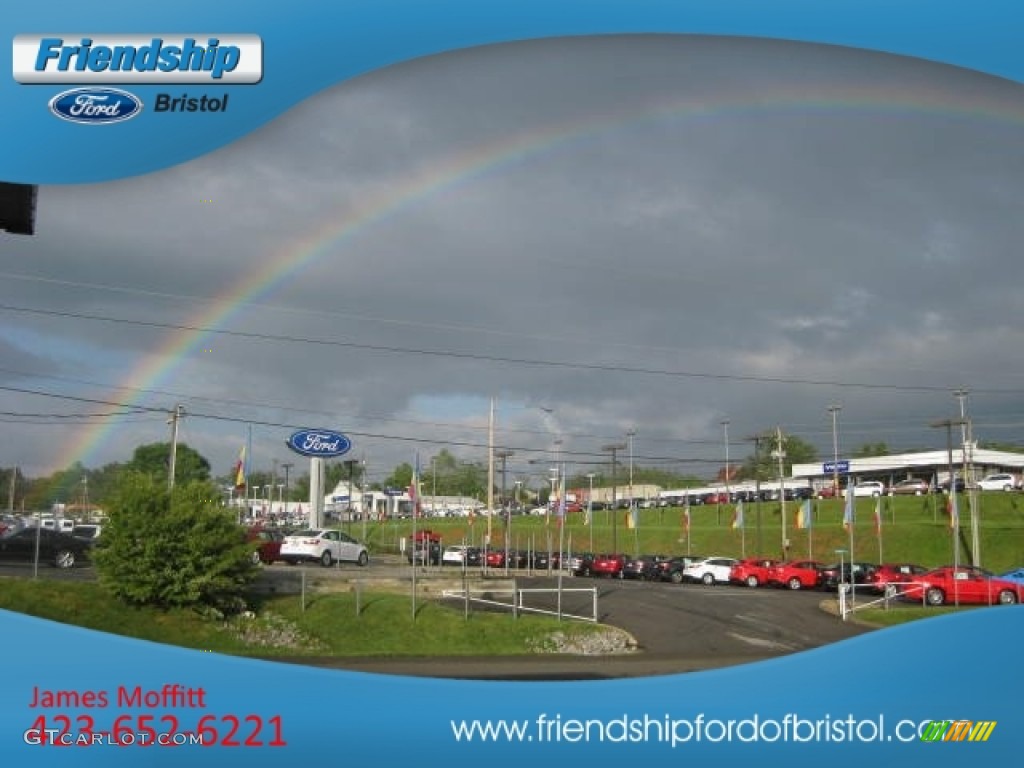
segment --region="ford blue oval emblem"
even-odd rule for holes
[[[80,124],[105,124],[125,121],[138,115],[142,109],[142,102],[132,94],[118,89],[101,87],[89,87],[69,90],[55,96],[49,103],[50,110],[61,119]]]
[[[302,430],[292,434],[286,443],[290,449],[303,456],[326,458],[339,456],[349,451],[352,445],[350,439],[341,433],[327,430]]]

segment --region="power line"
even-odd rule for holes
[[[271,341],[388,353],[448,358],[475,361],[610,373],[619,373],[753,383],[763,383],[911,392],[948,392],[951,386],[929,385],[909,385],[869,382],[854,382],[685,371],[675,371],[664,369],[529,358],[522,358],[407,347],[368,344],[355,342],[221,329],[183,324],[166,323],[53,310],[46,310],[0,304],[0,310],[12,312],[137,326],[199,333],[212,334],[263,341]],[[1020,389],[996,389],[974,388],[975,392],[990,394],[1017,394]]]

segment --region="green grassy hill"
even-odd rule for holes
[[[690,531],[685,532],[682,508],[638,509],[636,528],[628,527],[626,510],[594,512],[592,526],[584,525],[582,514],[569,515],[564,532],[566,548],[575,551],[708,555],[781,557],[783,553],[783,520],[780,502],[764,502],[744,504],[744,530],[733,529],[734,505],[691,507]],[[881,498],[881,538],[875,533],[875,499],[857,499],[853,537],[854,558],[861,561],[911,561],[927,567],[953,563],[953,537],[946,511],[947,496]],[[992,492],[976,495],[981,566],[998,573],[1024,564],[1024,494]],[[811,530],[799,530],[795,524],[799,502],[786,502],[785,534],[789,542],[788,557],[838,561],[837,549],[850,550],[850,533],[843,525],[843,500],[816,500],[812,502],[813,520]],[[556,518],[513,516],[507,532],[502,517],[492,517],[490,529],[492,545],[503,549],[507,540],[511,549],[558,549],[559,532]],[[401,540],[412,532],[412,520],[346,524],[344,528],[357,537],[363,537],[375,552],[398,552]],[[478,515],[471,524],[467,519],[419,519],[416,527],[441,532],[444,542],[482,545],[488,533],[488,519]],[[959,562],[970,562],[971,514],[967,496],[959,496],[960,529]]]

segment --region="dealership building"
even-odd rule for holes
[[[951,449],[897,454],[859,458],[840,459],[834,469],[832,460],[803,464],[793,464],[792,477],[807,480],[816,488],[829,485],[836,474],[854,481],[880,480],[888,487],[895,483],[908,478],[920,478],[935,486],[949,481],[950,467],[957,478],[966,474],[969,481],[975,481],[991,473],[1008,472],[1020,477],[1024,470],[1024,454],[978,448],[973,443]]]

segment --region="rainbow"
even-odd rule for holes
[[[366,231],[426,199],[535,156],[640,125],[666,121],[689,122],[728,119],[759,119],[796,113],[835,115],[879,114],[897,117],[917,115],[1020,126],[1024,123],[1024,105],[1019,101],[974,95],[955,101],[940,88],[907,90],[883,85],[857,88],[802,85],[753,91],[733,100],[659,102],[638,110],[636,106],[548,125],[538,130],[504,137],[458,152],[403,179],[384,191],[372,192],[357,208],[330,220],[284,250],[273,253],[207,303],[209,307],[186,322],[191,327],[213,329],[223,326],[244,308],[265,298],[312,263]],[[181,362],[201,347],[211,335],[209,331],[176,331],[169,333],[158,349],[141,360],[122,380],[119,386],[133,393],[126,405],[136,405],[147,389],[153,389],[170,377]],[[77,460],[85,464],[93,453],[109,439],[117,423],[85,426],[58,458],[54,469],[64,469]]]

